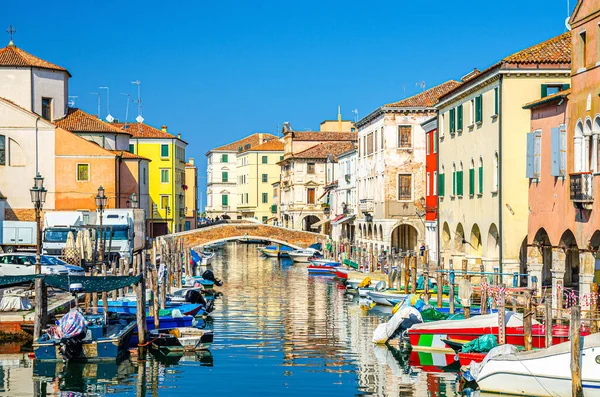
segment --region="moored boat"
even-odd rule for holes
[[[294,262],[307,263],[308,263],[310,259],[314,256],[317,251],[313,249],[300,249],[289,252],[290,259],[291,258]]]
[[[308,261],[312,264],[316,266],[325,265],[333,267],[337,267],[341,266],[341,263],[334,260],[321,258],[312,258]]]
[[[168,333],[177,337],[180,343],[185,351],[190,351],[207,350],[213,341],[213,332],[209,330],[205,330],[193,327],[179,327],[168,330]]]

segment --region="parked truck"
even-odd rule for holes
[[[103,211],[102,216],[102,224],[105,231],[105,241],[110,241],[110,249],[107,243],[107,248],[111,251],[107,253],[111,259],[121,258],[125,258],[130,264],[133,258],[133,254],[142,250],[145,246],[145,211],[142,209],[108,209]],[[100,218],[98,215],[96,224],[100,226]],[[108,235],[109,231],[113,234]]]
[[[0,223],[0,245],[4,253],[11,253],[20,250],[35,250],[37,242],[36,226],[36,222],[18,221],[4,221]]]
[[[49,255],[61,255],[66,245],[68,233],[72,232],[74,237],[76,236],[78,229],[86,225],[95,223],[95,213],[87,211],[49,211],[45,212],[44,219],[43,241],[42,243],[43,253]]]

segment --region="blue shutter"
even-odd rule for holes
[[[552,152],[551,157],[551,176],[561,176],[561,171],[560,167],[561,163],[560,142],[560,132],[559,128],[552,128],[551,137]]]
[[[535,146],[535,133],[527,133],[527,139],[526,156],[527,160],[526,165],[526,178],[534,178],[534,168]]]
[[[560,159],[559,157],[560,163],[560,176],[566,177],[566,155],[567,147],[566,149],[567,144],[566,139],[567,134],[566,129],[566,125],[559,125],[559,135],[560,139],[559,141]]]

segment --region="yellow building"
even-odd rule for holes
[[[527,148],[527,133],[530,129],[530,111],[521,107],[525,104],[564,89],[570,82],[571,35],[567,33],[506,57],[482,72],[475,70],[462,78],[462,84],[442,97],[437,105],[439,130],[438,181],[437,191],[439,198],[440,257],[444,260],[446,268],[451,262],[459,269],[466,258],[470,268],[478,269],[480,264],[485,265],[486,271],[525,272],[529,180],[526,176]]]
[[[337,120],[325,120],[320,123],[320,132],[357,132],[354,122],[347,120],[342,120],[341,112],[338,106],[338,115]]]
[[[273,188],[272,184],[279,181],[280,173],[280,165],[277,163],[283,159],[284,145],[282,141],[277,139],[273,139],[244,151],[240,152],[237,156],[237,186],[238,202],[237,209],[243,218],[253,218],[264,224],[278,212],[273,201]]]
[[[168,133],[166,125],[158,129],[142,123],[114,123],[119,127],[131,134],[129,145],[130,152],[151,160],[148,174],[151,215],[150,216],[149,234],[153,237],[184,230],[184,226],[186,215],[185,210],[186,206],[185,199],[185,151],[187,143],[181,139],[180,135],[175,136]]]

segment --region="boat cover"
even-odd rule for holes
[[[190,254],[191,258],[194,262],[196,264],[198,264],[202,262],[202,258],[200,256],[194,249],[190,250]]]
[[[395,336],[397,330],[401,327],[404,329],[408,329],[414,324],[422,322],[422,317],[418,310],[410,306],[404,306],[397,311],[387,323],[380,324],[374,331],[372,341],[377,344],[383,344]]]
[[[468,370],[471,375],[476,381],[484,365],[490,360],[497,356],[514,355],[518,350],[514,345],[508,344],[500,345],[494,348],[489,352],[481,363],[473,361],[469,364],[469,368]]]
[[[490,351],[494,348],[498,346],[497,338],[495,335],[487,334],[479,337],[463,345],[461,351],[463,353],[486,353]]]
[[[446,320],[417,324],[410,329],[412,330],[425,330],[448,329],[482,328],[498,327],[498,314],[496,313],[491,314],[475,316],[471,318],[462,320]],[[519,327],[523,326],[523,318],[522,314],[507,311],[505,315],[506,327]],[[532,324],[539,324],[539,322],[534,319]]]
[[[33,283],[36,278],[43,278],[47,286],[69,291],[70,284],[82,283],[84,292],[106,292],[137,284],[141,280],[141,275],[135,276],[82,276],[60,275],[23,275],[21,276],[0,276],[0,287],[5,287],[29,283]]]
[[[68,313],[61,318],[57,326],[51,328],[48,332],[49,335],[55,339],[71,338],[82,334],[86,332],[86,322],[85,318],[81,312],[77,309],[71,309]]]

